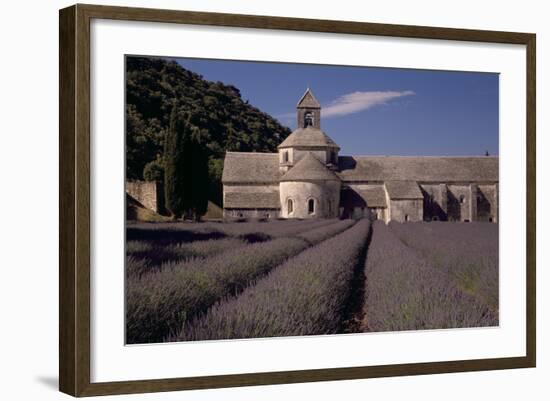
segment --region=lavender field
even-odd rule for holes
[[[143,223],[127,225],[126,302],[126,340],[128,344],[165,342],[347,333],[465,327],[481,327],[498,325],[498,225],[487,223],[429,223],[385,224],[379,221],[322,219],[263,222],[203,223]]]

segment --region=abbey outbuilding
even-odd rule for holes
[[[308,88],[297,105],[297,129],[278,146],[278,153],[226,152],[222,178],[223,188],[223,208],[224,218],[346,218],[370,217],[388,222],[392,220],[401,222],[430,220],[471,221],[498,221],[498,157],[488,156],[466,157],[400,156],[339,156],[340,147],[321,129],[321,106]]]

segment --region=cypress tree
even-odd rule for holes
[[[178,107],[174,105],[171,112],[169,128],[165,137],[164,152],[164,159],[165,163],[164,174],[165,205],[167,210],[176,218],[183,216],[187,206],[184,201],[186,175],[185,164],[185,151],[186,147],[184,145],[187,127],[184,120],[179,114]]]
[[[209,190],[208,153],[200,138],[199,131],[189,120],[189,116],[181,114],[177,106],[174,106],[171,113],[169,130],[166,135],[164,151],[164,184],[166,209],[176,218],[187,216],[192,217],[197,221],[207,212]]]
[[[190,147],[192,149],[191,160],[191,165],[189,170],[191,173],[191,200],[194,218],[198,221],[207,211],[209,190],[210,185],[209,181],[208,162],[208,154],[198,135],[198,130],[195,130],[192,137],[192,143]]]

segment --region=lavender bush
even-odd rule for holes
[[[290,257],[299,253],[310,245],[327,239],[345,230],[352,225],[353,221],[345,220],[322,226],[303,233],[298,237],[280,238],[267,242],[251,244],[224,252],[205,259],[195,259],[178,263],[167,262],[159,271],[138,277],[127,277],[127,308],[126,313],[127,343],[161,342],[167,336],[180,328],[185,321],[204,311],[218,300],[229,295],[237,294],[254,281]]]
[[[255,233],[260,233],[272,237],[277,237],[311,229],[320,226],[333,223],[335,219],[313,219],[309,220],[278,220],[266,222],[215,222],[196,223],[186,222],[151,223],[133,223],[128,225],[126,229],[127,237],[127,241],[156,241],[162,243],[202,241],[212,239],[218,239],[226,237],[233,237],[244,236]]]
[[[149,238],[145,240],[128,240],[126,249],[127,257],[126,273],[128,277],[140,276],[146,273],[158,271],[169,262],[178,262],[193,258],[203,258],[215,255],[231,249],[236,249],[249,243],[262,242],[275,238],[296,235],[306,231],[332,224],[338,220],[325,220],[293,221],[286,222],[278,221],[270,223],[209,223],[201,224],[191,223],[133,224],[131,237],[138,237]],[[192,241],[193,235],[199,240]],[[203,239],[212,236],[216,239]],[[145,231],[141,234],[137,234],[141,230]],[[183,238],[184,242],[177,241]]]
[[[178,243],[171,245],[158,245],[152,242],[144,241],[129,241],[127,244],[127,259],[126,272],[128,277],[139,276],[143,274],[160,270],[161,266],[167,262],[178,262],[194,258],[204,258],[246,245],[248,242],[240,238],[224,238],[217,240],[210,240]]]
[[[391,229],[403,242],[417,251],[435,268],[451,276],[462,290],[479,298],[482,302],[486,303],[498,314],[498,305],[499,285],[498,278],[498,225],[490,223],[449,223],[440,222],[436,223],[390,224]]]
[[[247,289],[238,297],[221,301],[208,310],[207,314],[187,323],[176,338],[182,340],[199,340],[323,334],[338,332],[343,315],[344,306],[349,297],[354,268],[362,258],[370,225],[369,220],[362,220],[350,229],[309,249],[290,259],[254,286]],[[315,236],[308,235],[310,240]]]
[[[366,261],[365,272],[366,277],[363,331],[390,331],[463,327],[477,327],[498,325],[498,317],[490,306],[458,287],[453,277],[443,270],[436,267],[414,250],[403,243],[394,233],[390,227],[378,221],[373,224],[373,235]],[[431,240],[421,235],[421,231],[416,231],[417,240],[429,244]]]

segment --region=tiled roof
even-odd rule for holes
[[[499,182],[499,157],[474,157],[388,156],[339,156],[339,169],[336,175],[345,182],[362,181],[380,182],[395,181],[440,182],[444,183],[463,182]],[[277,183],[281,177],[279,170],[278,153],[230,152],[226,154],[222,179],[222,183]],[[296,168],[297,163],[287,174]],[[306,167],[305,166],[295,172],[297,173]]]
[[[232,152],[227,152],[225,157],[222,178],[222,183],[277,183],[280,177],[279,170],[279,161],[277,153]]]
[[[224,196],[224,208],[254,209],[279,209],[280,207],[279,192],[256,192],[252,193],[246,192],[226,192]]]
[[[419,187],[418,183],[414,181],[386,181],[384,185],[385,185],[387,191],[390,199],[422,199],[423,197]]]
[[[307,88],[307,89],[303,95],[298,102],[297,107],[319,108],[321,107],[320,104],[315,97],[309,88]]]
[[[300,147],[326,147],[339,149],[339,146],[327,135],[319,129],[308,125],[306,128],[299,128],[292,132],[277,148]]]
[[[368,207],[387,207],[386,200],[386,195],[383,186],[374,186],[364,189],[356,190],[359,194],[365,201]]]
[[[327,168],[324,164],[317,159],[312,153],[308,152],[298,161],[294,167],[293,167],[281,177],[280,181],[314,181],[339,180],[338,176]]]
[[[340,156],[338,174],[343,181],[377,181],[381,182],[394,180],[403,181],[434,182],[499,182],[499,158],[491,156],[467,157],[450,157],[444,156],[440,157],[424,156]]]

